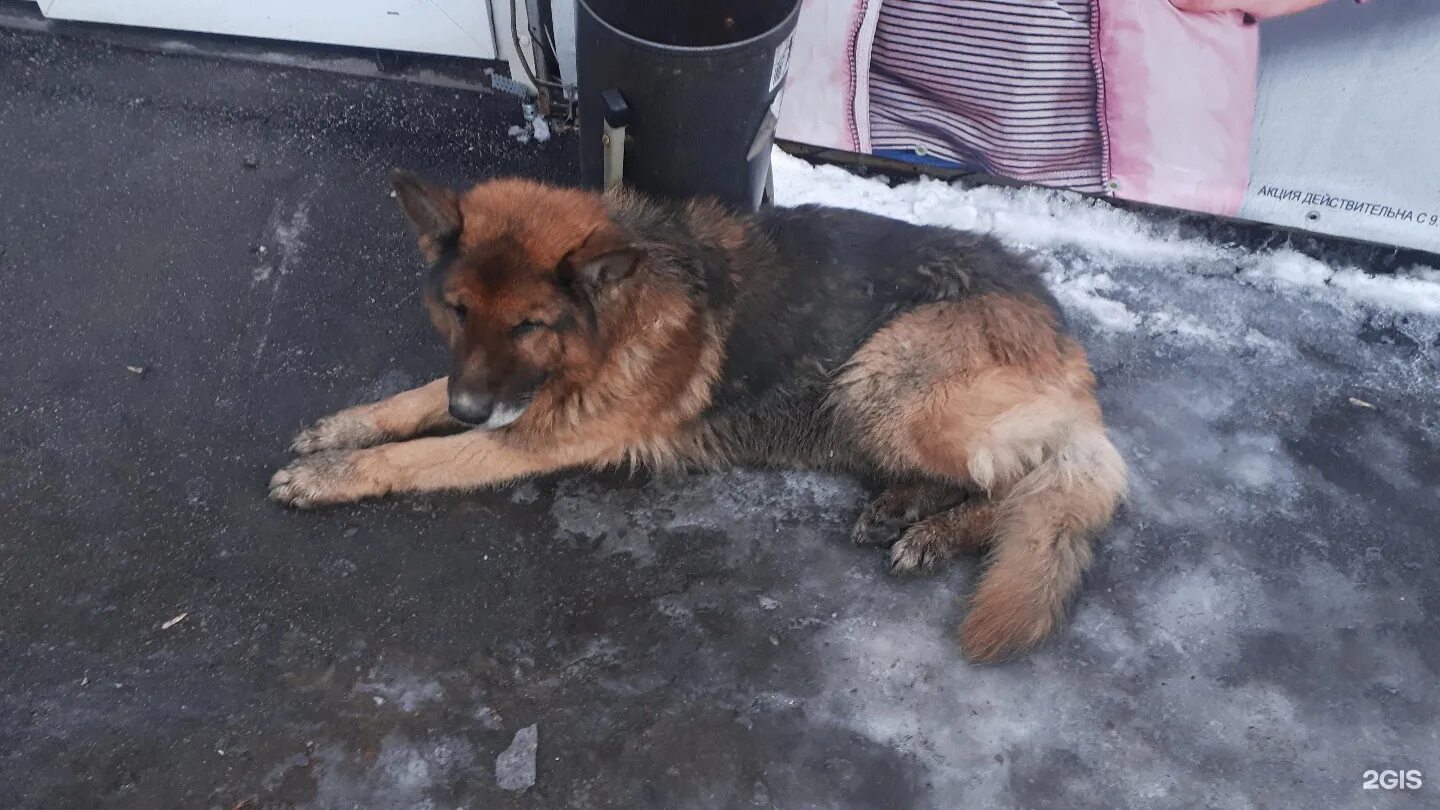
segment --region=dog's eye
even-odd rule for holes
[[[468,308],[464,303],[458,302],[449,303],[449,306],[458,318],[464,320],[468,314]]]
[[[532,320],[524,320],[511,329],[512,336],[517,338],[531,333],[541,329],[546,328],[546,324]]]

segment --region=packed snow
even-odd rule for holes
[[[1250,285],[1290,294],[1303,292],[1344,304],[1344,298],[1357,305],[1434,315],[1440,313],[1440,270],[1420,266],[1392,276],[1371,276],[1355,268],[1331,266],[1289,249],[1260,253],[1198,239],[1177,238],[1174,228],[1076,193],[1050,189],[985,186],[970,189],[927,178],[894,187],[879,179],[863,178],[835,166],[815,166],[776,149],[773,158],[777,204],[788,206],[814,203],[858,209],[913,222],[990,233],[1015,246],[1048,252],[1058,250],[1081,251],[1083,260],[1059,262],[1053,269],[1058,295],[1069,308],[1083,312],[1106,328],[1131,332],[1150,320],[1107,294],[1116,284],[1105,268],[1117,264],[1145,264],[1159,271],[1228,275]]]

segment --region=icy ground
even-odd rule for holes
[[[1285,251],[1259,255],[1205,241],[1176,239],[1166,226],[1076,195],[1035,189],[961,188],[926,179],[896,187],[775,153],[777,203],[841,205],[923,223],[986,231],[1043,256],[1067,314],[1090,352],[1113,437],[1132,466],[1132,500],[1099,547],[1099,562],[1064,637],[1026,662],[995,669],[971,669],[957,659],[948,639],[968,575],[949,573],[897,596],[865,595],[816,647],[831,686],[815,712],[912,756],[926,770],[934,807],[1388,807],[1358,787],[1362,771],[1388,761],[1440,771],[1436,711],[1440,706],[1440,655],[1435,636],[1440,426],[1440,273],[1426,267],[1382,279]]]

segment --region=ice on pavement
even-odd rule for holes
[[[533,724],[517,731],[510,746],[497,756],[495,766],[497,785],[508,792],[522,792],[533,786],[536,781],[536,761],[538,742],[538,725]]]
[[[1379,278],[1287,250],[1260,252],[1179,235],[1178,227],[1081,196],[1046,189],[964,188],[927,178],[897,186],[774,154],[777,204],[835,204],[917,222],[986,232],[1035,254],[1048,270],[1068,320],[1089,354],[1111,436],[1131,467],[1131,499],[1097,544],[1097,559],[1069,624],[1048,647],[1010,668],[969,668],[957,659],[952,636],[968,588],[957,571],[907,585],[903,594],[854,578],[810,577],[845,607],[821,640],[805,648],[827,680],[807,712],[922,765],[935,807],[972,806],[1251,807],[1277,768],[1306,777],[1287,784],[1286,807],[1359,807],[1344,776],[1374,750],[1436,750],[1430,726],[1406,714],[1434,694],[1426,654],[1405,635],[1420,626],[1429,535],[1399,516],[1431,510],[1440,416],[1440,274],[1428,267]],[[1387,668],[1373,678],[1404,695],[1393,712],[1361,687],[1371,675],[1333,676],[1356,643],[1365,645],[1361,665]],[[834,537],[825,537],[812,556],[790,563],[807,573],[829,564]],[[816,514],[843,514],[849,493]],[[791,593],[778,614],[805,600]]]

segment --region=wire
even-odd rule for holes
[[[518,23],[517,0],[510,0],[510,24],[513,42],[518,60],[527,78],[537,89],[543,87],[551,89],[560,89],[563,93],[564,88],[562,84],[549,81],[543,81],[539,79],[530,65],[520,38]]]

